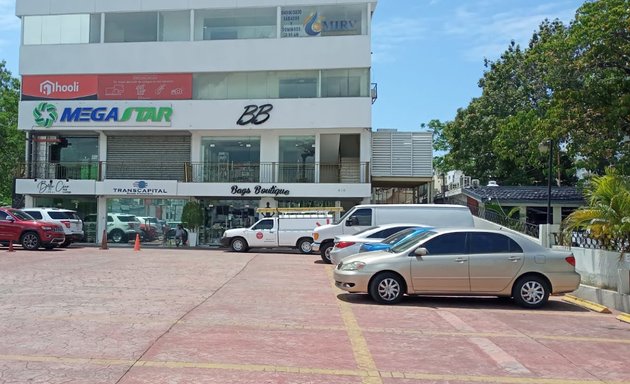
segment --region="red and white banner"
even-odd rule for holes
[[[97,98],[98,82],[98,77],[95,75],[26,75],[22,77],[22,100],[92,100]]]
[[[98,99],[105,100],[165,100],[192,99],[192,74],[145,74],[123,75],[98,75]]]

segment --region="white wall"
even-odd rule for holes
[[[370,37],[361,35],[318,38],[297,38],[176,42],[115,43],[89,44],[35,45],[23,45],[20,49],[20,63],[19,70],[21,75],[48,74],[68,74],[165,73],[262,71],[302,70],[334,68],[371,68]]]

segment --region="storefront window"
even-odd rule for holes
[[[204,199],[201,204],[205,207],[205,224],[202,230],[201,239],[202,243],[210,245],[219,245],[219,241],[223,233],[227,229],[249,227],[259,219],[259,215],[255,212],[261,202],[257,199],[252,200],[248,199],[221,200],[209,199]]]
[[[233,9],[199,10],[195,10],[195,22],[194,26],[195,36],[195,40],[215,40],[238,39],[249,39],[272,38],[276,37],[276,8],[249,8],[247,9]]]
[[[279,140],[279,160],[280,164],[279,177],[279,182],[290,182],[311,183],[315,181],[315,169],[314,165],[315,157],[315,136],[281,136]]]
[[[202,139],[203,166],[201,179],[205,182],[258,182],[260,177],[260,137],[208,137]]]

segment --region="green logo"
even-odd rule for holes
[[[33,114],[35,122],[38,126],[46,128],[50,128],[57,119],[58,115],[57,108],[52,104],[43,102],[33,109]]]

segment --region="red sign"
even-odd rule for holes
[[[91,100],[96,99],[98,87],[97,75],[26,75],[22,77],[22,100],[42,100],[46,99],[69,100],[75,99]]]
[[[260,240],[261,239],[263,238],[263,233],[261,232],[257,232],[256,234],[256,238]]]
[[[105,100],[162,100],[185,99],[192,99],[192,74],[137,74],[135,75],[100,75],[98,78],[98,99]]]

